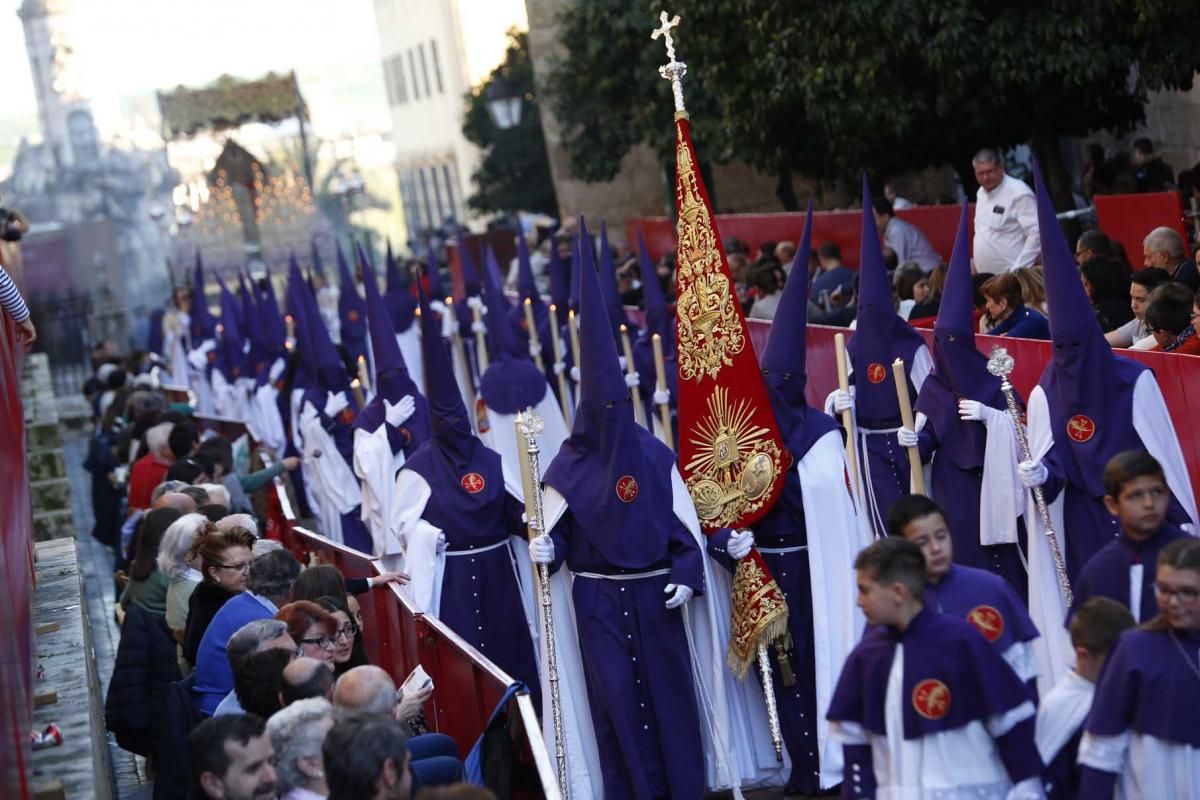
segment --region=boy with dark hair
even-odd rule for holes
[[[1070,623],[1071,640],[1075,651],[1075,669],[1064,676],[1043,699],[1038,711],[1035,740],[1046,767],[1042,780],[1049,800],[1072,800],[1079,797],[1079,771],[1076,760],[1084,722],[1091,707],[1097,681],[1106,657],[1121,633],[1136,624],[1126,607],[1111,599],[1096,596],[1082,604]]]
[[[1121,536],[1099,550],[1081,568],[1073,592],[1074,603],[1067,616],[1093,596],[1108,597],[1128,607],[1138,623],[1152,619],[1158,612],[1153,586],[1154,566],[1161,550],[1173,541],[1188,537],[1188,533],[1165,520],[1170,496],[1162,467],[1156,459],[1145,451],[1123,451],[1109,460],[1104,470],[1105,506],[1120,522]]]
[[[1040,775],[1043,766],[1034,742],[1034,706],[1020,678],[968,623],[927,609],[922,600],[926,587],[926,567],[920,548],[904,538],[892,537],[877,541],[860,552],[855,562],[859,604],[872,626],[845,662],[828,714],[845,752],[843,797],[874,798],[878,792],[889,797],[974,797],[1041,798]]]
[[[251,714],[236,714],[211,718],[200,723],[188,737],[192,772],[195,777],[191,800],[271,800],[275,798],[276,776],[272,764],[273,752],[262,718]]]
[[[1036,696],[1037,667],[1032,644],[1039,634],[1020,598],[1008,582],[992,572],[953,563],[953,542],[943,509],[930,498],[920,495],[904,495],[891,507],[888,517],[889,535],[906,539],[919,547],[925,559],[927,582],[924,604],[937,611],[966,621],[976,629],[1008,663]]]

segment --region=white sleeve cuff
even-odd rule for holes
[[[1123,772],[1130,738],[1129,731],[1115,736],[1101,736],[1085,732],[1080,743],[1078,753],[1078,764],[1107,772],[1119,774]]]

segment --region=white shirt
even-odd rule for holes
[[[1118,342],[1113,344],[1115,347],[1128,348],[1150,335],[1145,323],[1142,319],[1135,318],[1115,329],[1113,333],[1118,335],[1120,338]]]
[[[920,229],[911,223],[893,216],[888,222],[883,234],[884,243],[896,253],[899,263],[903,263],[910,260],[918,263],[924,272],[929,273],[941,263],[942,259]]]
[[[1025,183],[1006,174],[1001,182],[991,193],[980,187],[977,193],[975,214],[974,265],[978,273],[998,274],[1037,263],[1040,253],[1040,242],[1035,194]]]

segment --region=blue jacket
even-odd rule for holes
[[[277,611],[270,602],[247,591],[232,598],[221,607],[205,632],[198,649],[195,665],[196,682],[192,690],[197,709],[205,717],[212,716],[220,702],[233,688],[233,676],[226,652],[226,645],[230,637],[246,624],[255,620],[272,618]]]
[[[988,335],[1043,340],[1050,340],[1050,332],[1048,319],[1040,312],[1027,306],[1020,306],[1009,317],[988,331]]]

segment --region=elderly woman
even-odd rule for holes
[[[1048,320],[1043,314],[1025,303],[1020,281],[1009,272],[991,277],[979,288],[984,298],[987,315],[993,325],[987,330],[988,335],[1032,339],[1048,340],[1050,336]]]
[[[195,664],[199,646],[213,618],[229,599],[245,591],[255,536],[242,528],[222,531],[207,521],[197,532],[188,557],[189,562],[199,562],[202,579],[189,598],[189,608],[183,645],[184,656],[190,664]]]
[[[322,756],[322,747],[326,734],[332,726],[334,714],[331,704],[323,698],[311,698],[297,701],[272,715],[267,723],[267,733],[270,738],[274,755],[274,764],[277,778],[275,790],[280,800],[318,800],[328,795]]]
[[[309,601],[302,600],[289,603],[280,608],[275,617],[287,623],[289,633],[298,646],[300,654],[327,663],[332,670],[334,666],[334,655],[337,648],[338,625],[333,615],[316,603]]]

